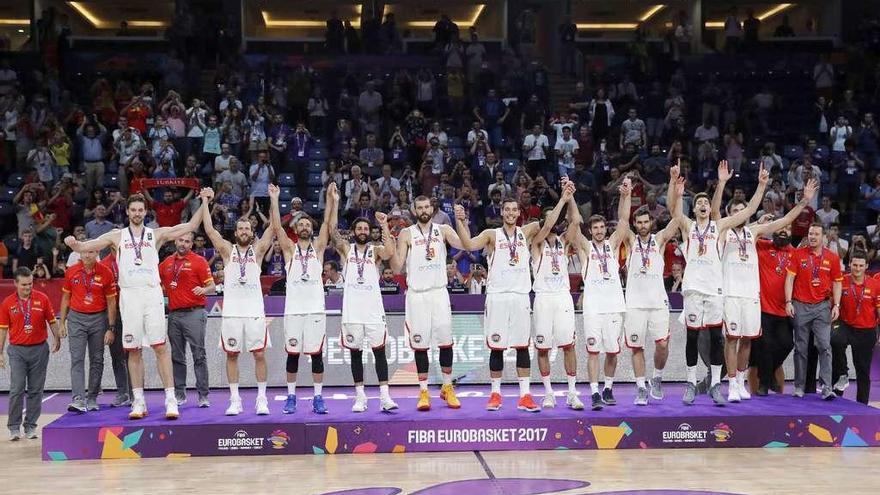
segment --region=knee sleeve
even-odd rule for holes
[[[288,354],[286,362],[286,369],[287,373],[294,373],[294,374],[298,372],[299,362],[299,354]]]
[[[429,370],[429,363],[428,354],[426,350],[418,350],[414,352],[417,372],[421,374],[426,374]]]
[[[374,349],[373,353],[375,361],[375,366],[378,382],[388,382],[388,366],[386,357],[385,352],[385,347],[382,348]]]
[[[710,337],[710,364],[715,365],[724,365],[724,343],[722,329],[719,325],[719,327],[712,327],[709,329]]]
[[[687,366],[692,367],[696,366],[698,364],[699,354],[699,331],[687,329],[686,351],[686,360]]]
[[[322,374],[324,371],[324,366],[323,357],[321,354],[311,355],[311,366],[313,374]]]
[[[490,356],[489,365],[490,371],[503,371],[503,351],[497,350],[490,350]]]
[[[530,368],[530,357],[528,349],[517,349],[516,354],[516,364],[517,368],[521,368],[528,369]]]
[[[361,383],[364,381],[363,358],[363,352],[360,350],[350,350],[351,360],[351,369],[353,377],[354,383]]]
[[[446,368],[451,368],[453,364],[453,351],[452,347],[447,347],[439,349],[439,362],[441,367]]]

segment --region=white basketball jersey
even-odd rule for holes
[[[495,244],[489,265],[487,285],[487,293],[511,293],[528,294],[531,289],[531,279],[529,271],[530,257],[529,249],[523,232],[520,227],[516,227],[514,234],[508,239],[503,227],[495,229]],[[516,256],[511,256],[513,248]]]
[[[651,234],[647,242],[642,241],[641,237],[636,235],[632,244],[627,265],[626,307],[632,309],[660,309],[668,307],[668,297],[665,289],[663,276],[664,270],[664,256],[655,234]]]
[[[557,235],[552,242],[548,239],[544,241],[540,257],[532,260],[532,265],[534,277],[533,290],[536,294],[545,293],[570,293],[570,285],[568,269],[567,245]]]
[[[406,265],[408,290],[420,292],[440,288],[445,288],[447,284],[446,268],[445,264],[447,255],[446,241],[443,233],[439,225],[431,223],[424,232],[418,224],[408,227],[411,239],[409,252]]]
[[[756,299],[760,298],[760,288],[758,258],[756,249],[755,238],[750,228],[747,226],[737,233],[733,228],[727,231],[722,257],[723,273],[723,295]]]
[[[120,238],[118,246],[117,261],[119,271],[118,276],[118,287],[124,288],[160,287],[159,269],[158,271],[159,259],[154,230],[143,226],[143,236],[133,236],[132,231],[127,228],[120,231]],[[136,244],[140,249],[140,263],[136,263]]]
[[[257,260],[253,244],[243,250],[236,244],[232,245],[229,262],[224,265],[224,283],[222,317],[265,317],[264,302],[260,278],[261,274],[260,260]],[[241,266],[244,266],[244,278],[241,274]]]
[[[374,259],[374,246],[368,245],[363,248],[354,243],[350,245],[344,269],[344,286],[342,314],[342,323],[367,324],[385,324],[384,306],[379,287],[379,274]]]
[[[685,252],[686,264],[685,271],[683,275],[683,292],[693,291],[707,295],[722,295],[722,271],[719,244],[719,232],[715,221],[710,221],[702,230],[698,230],[698,222],[694,221],[686,239],[686,248]],[[703,236],[703,250],[700,249],[700,236]]]
[[[606,240],[601,243],[592,242],[586,272],[583,276],[584,283],[583,306],[585,313],[601,314],[608,313],[620,313],[625,312],[626,306],[619,274],[618,254],[612,251],[610,241]]]
[[[287,267],[285,302],[285,315],[325,313],[325,301],[322,277],[322,260],[318,259],[317,253],[311,243],[304,251],[297,242],[293,250],[293,257]]]

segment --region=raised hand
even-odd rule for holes
[[[331,182],[328,186],[327,191],[327,198],[328,200],[332,199],[338,203],[339,199],[339,193],[338,188],[335,182]]]
[[[72,249],[76,247],[77,241],[75,237],[71,235],[72,236],[69,236],[65,237],[64,242],[66,245]]]
[[[772,214],[768,213],[763,215],[757,220],[758,225],[759,224],[763,224],[768,223],[774,220],[775,216]]]
[[[272,184],[268,184],[268,194],[271,199],[278,199],[280,195],[280,188],[276,185]]]
[[[764,168],[762,163],[759,173],[758,180],[759,180],[759,184],[761,184],[765,186],[769,185],[770,177],[769,171],[768,171]]]
[[[632,191],[632,185],[631,178],[627,175],[623,180],[620,185],[618,189],[620,196],[629,196]]]
[[[808,202],[811,202],[816,195],[819,189],[819,182],[815,178],[811,178],[807,183],[804,189],[803,194],[804,199]]]
[[[455,206],[454,204],[454,215],[456,219],[462,221],[466,221],[467,217],[467,214],[464,207],[460,204],[456,204]]]
[[[387,227],[388,223],[388,218],[386,214],[381,212],[377,212],[375,215],[376,222],[381,226],[383,227]]]
[[[678,197],[683,197],[684,195],[686,182],[683,177],[678,177],[675,182],[674,186],[675,188],[675,192]]]
[[[562,195],[562,199],[566,202],[572,198],[574,193],[575,188],[571,182],[565,182],[563,186]]]
[[[719,182],[726,182],[730,180],[732,176],[727,160],[720,160],[718,167],[718,178]]]
[[[677,164],[669,168],[670,177],[673,179],[677,179],[680,175],[680,159],[675,163]]]
[[[200,191],[199,196],[201,199],[209,202],[213,200],[214,196],[214,192],[212,188],[202,188]]]

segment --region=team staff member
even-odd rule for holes
[[[43,393],[50,350],[48,343],[47,323],[52,333],[51,353],[56,353],[60,348],[62,335],[49,299],[45,293],[33,290],[33,275],[27,267],[19,267],[14,274],[15,293],[8,296],[0,304],[0,368],[6,368],[6,356],[3,351],[8,332],[10,344],[8,350],[10,369],[10,382],[8,424],[11,441],[20,440],[22,422],[24,395],[27,394],[27,412],[24,421],[25,436],[30,439],[37,439],[37,421],[40,417]]]
[[[762,335],[753,345],[752,357],[758,368],[758,387],[755,392],[758,396],[766,396],[771,388],[778,393],[783,393],[784,377],[781,366],[793,348],[792,323],[786,312],[784,290],[788,261],[794,249],[790,244],[791,230],[790,224],[772,234],[772,240],[760,239],[756,242],[759,269]],[[754,384],[750,378],[749,384]],[[755,343],[760,343],[756,348]]]
[[[111,403],[111,407],[126,407],[131,405],[132,389],[128,369],[127,356],[123,348],[123,342],[121,337],[122,331],[122,322],[121,318],[117,318],[114,332],[114,336],[109,346],[113,372],[116,386],[116,396]],[[113,276],[113,282],[114,288],[117,294],[114,313],[119,314],[118,307],[118,266],[116,261],[115,252],[111,251],[109,255],[102,258],[99,264],[109,269]]]
[[[188,342],[193,359],[199,408],[209,407],[209,380],[205,344],[206,325],[205,294],[213,292],[215,288],[213,278],[206,259],[192,251],[193,233],[189,232],[175,239],[176,253],[166,258],[159,266],[160,279],[165,293],[168,297],[168,335],[171,346],[172,362],[175,395],[178,405],[183,405],[186,401],[186,381],[187,377],[186,356],[186,347]]]
[[[854,250],[850,257],[850,274],[843,279],[840,305],[840,326],[831,334],[833,376],[839,378],[838,384],[834,387],[838,395],[842,395],[848,381],[846,347],[851,344],[853,361],[856,372],[857,386],[857,402],[868,404],[870,388],[870,369],[877,338],[878,313],[880,313],[880,281],[865,276],[867,265],[867,254],[862,250]]]
[[[809,336],[812,334],[818,351],[820,368],[819,375],[823,382],[822,399],[833,400],[835,395],[831,387],[832,367],[832,356],[830,340],[831,322],[838,319],[842,278],[839,256],[824,247],[824,226],[820,223],[814,223],[808,230],[808,245],[793,252],[788,264],[788,272],[785,283],[786,313],[794,319],[795,365],[795,389],[793,393],[794,397],[803,397],[805,388]]]
[[[68,411],[81,413],[100,410],[96,399],[100,391],[104,365],[104,346],[112,343],[115,338],[114,331],[117,318],[117,293],[113,273],[105,266],[97,263],[97,250],[82,252],[80,261],[66,270],[60,309],[60,320],[63,331],[69,338],[68,342],[71,356],[71,384],[73,400],[68,407]],[[88,391],[85,387],[84,372],[85,357],[87,349],[89,358]]]

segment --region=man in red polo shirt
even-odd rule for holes
[[[50,349],[47,343],[48,337],[47,326],[51,329],[52,335],[51,353],[56,353],[60,348],[62,335],[49,300],[45,293],[33,290],[33,275],[27,267],[19,267],[14,274],[15,292],[4,299],[0,305],[0,368],[6,368],[6,356],[3,352],[8,332],[9,336],[8,352],[10,368],[10,382],[8,424],[11,441],[20,440],[25,392],[27,396],[27,411],[24,420],[25,435],[30,439],[37,438],[37,422],[40,416],[45,381]]]
[[[857,401],[868,405],[870,388],[870,371],[874,348],[877,341],[878,314],[880,314],[880,281],[866,276],[867,260],[867,253],[861,249],[853,251],[850,257],[850,274],[843,279],[840,307],[840,326],[831,334],[833,377],[839,378],[833,389],[838,396],[842,395],[849,382],[847,364],[846,347],[851,344],[853,363],[856,371],[857,387]]]
[[[97,263],[97,251],[86,251],[81,254],[81,260],[66,270],[60,312],[61,329],[69,336],[69,348],[71,356],[71,385],[73,400],[67,411],[82,413],[99,410],[97,399],[100,390],[103,371],[104,346],[113,342],[117,313],[115,279],[110,269]],[[89,356],[88,391],[85,387],[84,370],[86,350]]]
[[[156,202],[145,188],[143,193],[149,203],[149,206],[155,211],[157,224],[161,227],[169,227],[181,223],[182,212],[193,195],[194,190],[190,189],[184,198],[174,201],[174,194],[170,189],[165,189],[163,193],[163,197],[161,202]]]
[[[795,250],[789,260],[785,285],[786,313],[794,319],[795,385],[793,396],[800,397],[804,395],[807,371],[809,335],[813,335],[819,358],[819,378],[823,381],[822,396],[823,400],[833,400],[836,396],[832,389],[832,356],[830,340],[831,322],[838,319],[842,278],[839,256],[824,247],[824,226],[820,223],[814,223],[809,229],[807,235],[808,245]]]
[[[206,318],[205,306],[206,302],[205,294],[213,292],[215,288],[212,275],[207,262],[202,256],[192,252],[193,234],[187,233],[175,239],[176,253],[166,258],[159,266],[159,273],[163,289],[168,298],[168,335],[171,347],[175,395],[179,406],[185,404],[187,371],[186,362],[186,346],[188,342],[193,359],[199,407],[209,407],[209,379],[205,346]]]
[[[116,388],[116,396],[111,403],[111,407],[126,407],[131,404],[132,390],[128,370],[127,356],[123,348],[122,331],[122,319],[117,317],[116,326],[113,330],[113,337],[110,341],[109,347]],[[102,258],[99,264],[110,270],[113,276],[113,283],[114,289],[117,294],[115,301],[115,314],[119,315],[118,306],[118,266],[116,260],[115,255],[112,251],[109,255]]]
[[[754,364],[758,370],[758,386],[754,393],[760,396],[767,396],[770,389],[782,394],[784,383],[784,373],[780,368],[794,346],[791,320],[786,312],[784,290],[788,261],[794,249],[790,244],[791,226],[789,225],[774,233],[772,240],[760,239],[756,244],[759,266],[762,336],[753,343],[752,355]]]

